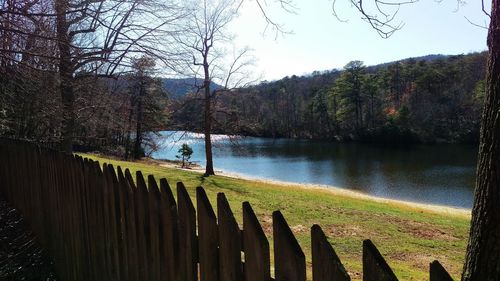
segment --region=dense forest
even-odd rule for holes
[[[342,70],[315,72],[310,75],[286,77],[278,81],[266,82],[246,88],[223,90],[221,86],[215,85],[214,114],[215,123],[214,131],[220,133],[273,137],[282,137],[400,143],[427,142],[452,142],[477,143],[482,102],[484,93],[485,53],[465,55],[410,59],[376,66],[365,67],[360,61],[352,61]],[[193,86],[186,83],[195,79],[180,80],[156,78],[154,61],[147,58],[135,59],[131,72],[118,78],[77,77],[75,84],[76,105],[75,149],[84,150],[99,150],[128,158],[144,154],[143,148],[155,149],[155,144],[146,132],[170,129],[201,131],[203,124],[203,101]],[[22,66],[13,67],[5,65],[0,76],[0,135],[54,145],[61,139],[61,98],[56,89],[58,77],[50,72]]]
[[[315,72],[310,75],[300,77],[296,76],[286,77],[278,81],[264,82],[254,86],[218,92],[214,101],[216,110],[214,116],[217,125],[214,129],[218,133],[251,135],[255,136],[324,139],[343,141],[351,140],[369,142],[409,143],[422,142],[428,143],[445,142],[477,143],[479,135],[479,125],[485,82],[486,52],[465,55],[447,56],[430,56],[415,58],[374,66],[365,66],[359,61],[352,61],[341,70]],[[175,99],[171,104],[172,120],[170,128],[200,131],[203,125],[202,112],[202,104],[196,93],[191,93],[180,99]]]
[[[143,146],[155,147],[153,143],[146,132],[157,130],[166,126],[168,118],[168,97],[163,86],[161,79],[153,78],[154,62],[146,57],[134,60],[131,72],[118,78],[82,77],[77,76],[74,83],[75,105],[75,135],[74,146],[76,150],[100,150],[104,152],[121,156],[125,158],[143,156]],[[50,146],[57,147],[62,137],[62,126],[63,110],[61,97],[57,90],[59,79],[58,75],[47,71],[30,68],[20,65],[12,66],[6,65],[0,75],[0,136],[5,136],[11,138],[28,140]]]
[[[145,1],[127,1],[115,0],[81,1],[59,0],[9,1],[0,0],[0,136],[31,141],[69,152],[79,148],[107,150],[125,157],[133,156],[137,158],[143,155],[143,148],[148,139],[148,132],[165,125],[165,109],[167,105],[162,80],[156,79],[155,70],[166,67],[166,58],[172,57],[174,52],[159,46],[158,38],[176,32],[177,22],[188,12],[188,7],[176,7],[170,2],[149,0]],[[162,37],[162,42],[166,42],[170,38]]]
[[[302,77],[294,76],[244,87],[237,83],[250,75],[243,70],[248,63],[245,50],[227,53],[238,54],[234,60],[222,60],[222,52],[227,46],[225,28],[237,16],[238,2],[203,7],[187,1],[184,6],[169,6],[166,2],[151,0],[130,3],[122,0],[87,2],[72,6],[68,0],[38,1],[27,3],[1,1],[0,32],[0,136],[28,140],[53,146],[69,152],[73,150],[99,150],[126,158],[143,156],[146,150],[156,149],[151,132],[169,129],[203,131],[208,141],[211,132],[260,136],[384,142],[477,142],[481,104],[484,94],[486,53],[454,56],[430,56],[367,67],[358,61],[350,62],[344,69],[313,73]],[[202,15],[209,13],[224,15],[224,20],[213,23],[223,25],[210,32],[217,32],[205,39],[206,33],[188,33],[183,26],[211,26]],[[218,49],[207,48],[199,42],[216,39]],[[175,75],[189,78],[173,80]]]

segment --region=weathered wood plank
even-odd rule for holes
[[[160,179],[160,237],[160,246],[161,278],[162,281],[178,280],[179,263],[179,236],[177,206],[170,187],[166,179]]]
[[[443,266],[436,260],[434,260],[430,265],[430,281],[453,281],[452,277],[449,274]]]
[[[83,232],[84,227],[83,222],[84,221],[83,217],[84,207],[81,200],[82,195],[81,184],[81,177],[79,173],[79,164],[77,158],[73,155],[71,155],[69,160],[71,173],[70,177],[72,186],[71,190],[72,190],[71,194],[73,202],[73,230],[75,246],[74,249],[74,254],[76,271],[75,274],[76,280],[88,280],[87,272],[85,259],[84,246],[83,244],[84,240]]]
[[[97,256],[99,253],[97,245],[95,242],[96,232],[92,230],[97,228],[97,215],[95,207],[94,193],[93,186],[94,180],[92,175],[92,168],[89,159],[85,158],[84,161],[84,169],[83,173],[85,178],[84,187],[87,197],[85,201],[86,206],[88,212],[87,213],[88,222],[87,223],[88,227],[86,235],[89,242],[87,247],[88,247],[89,256],[87,257],[90,268],[90,276],[91,280],[99,280],[98,273]],[[91,257],[96,257],[95,260]]]
[[[128,271],[129,271],[128,256],[127,231],[126,226],[127,220],[125,202],[125,195],[127,187],[123,185],[123,179],[121,180],[119,179],[120,173],[123,178],[123,173],[119,165],[116,170],[117,172],[112,171],[114,180],[113,182],[116,201],[116,205],[117,221],[119,227],[118,231],[118,241],[120,264],[120,272],[121,280],[127,281],[131,280]]]
[[[106,165],[106,163],[103,167],[103,172],[105,179],[105,198],[107,206],[108,212],[108,229],[109,249],[111,261],[111,266],[110,270],[111,274],[111,280],[115,280],[118,281],[123,279],[120,274],[121,272],[119,259],[119,244],[118,240],[119,234],[119,230],[117,218],[118,218],[116,207],[115,190],[115,182],[117,178],[113,179],[114,175],[114,167],[111,165]]]
[[[320,226],[316,224],[311,227],[312,267],[313,265],[313,281],[350,281],[350,277],[341,262]]]
[[[129,169],[126,169],[125,172],[125,177],[129,183],[130,187],[134,189],[136,188],[136,185],[133,179],[133,177]]]
[[[149,190],[148,194],[149,212],[150,243],[149,246],[150,249],[148,262],[150,266],[150,271],[151,281],[160,281],[160,238],[159,236],[160,232],[159,225],[160,227],[160,211],[159,207],[160,203],[160,191],[155,179],[152,175],[148,175],[148,184]]]
[[[107,163],[103,163],[103,165],[99,171],[99,180],[101,184],[99,188],[99,201],[101,205],[102,213],[102,226],[104,242],[104,256],[106,264],[105,270],[107,275],[107,279],[114,281],[112,277],[112,272],[114,267],[113,262],[112,254],[113,248],[111,243],[110,216],[110,211],[108,199],[109,191],[108,192],[107,182],[105,174],[106,167]]]
[[[127,246],[128,260],[129,265],[128,268],[129,279],[133,281],[135,280],[139,280],[139,271],[138,267],[139,265],[137,239],[136,222],[137,222],[135,205],[134,192],[132,188],[136,189],[130,185],[130,181],[126,179],[120,168],[118,171],[118,177],[121,185],[124,190],[124,205],[126,217]],[[131,174],[127,169],[125,173]]]
[[[243,202],[242,206],[243,210],[243,247],[245,255],[245,263],[244,265],[245,281],[266,281],[271,279],[270,274],[270,260],[269,243],[259,222],[253,210],[248,202]]]
[[[219,269],[218,236],[217,219],[207,196],[203,188],[199,186],[196,191],[198,218],[199,253],[200,275],[200,281],[219,281]]]
[[[219,241],[219,259],[220,281],[238,281],[243,280],[243,271],[241,257],[241,251],[242,247],[241,242],[241,232],[224,193],[218,193],[217,198],[218,229]]]
[[[396,281],[398,280],[394,273],[373,243],[369,240],[363,240],[363,281]]]
[[[184,185],[180,181],[177,185],[178,206],[179,230],[179,281],[198,281],[198,241],[196,235],[196,214],[194,206],[188,193]]]
[[[273,214],[273,227],[274,249],[275,273],[275,277],[276,281],[306,281],[306,271],[305,256],[286,221],[280,211],[275,211]]]
[[[147,190],[145,182],[141,172],[137,171],[136,174],[137,188],[134,189],[134,195],[136,215],[137,246],[138,252],[138,268],[139,276],[141,280],[150,281],[149,272],[149,266],[148,262],[149,252],[149,226],[148,205]]]
[[[96,226],[95,230],[96,234],[95,241],[98,245],[98,256],[95,258],[99,260],[97,272],[98,280],[108,280],[110,279],[108,270],[110,266],[107,258],[106,245],[106,229],[104,217],[104,202],[102,194],[103,194],[103,176],[98,162],[91,162],[93,167],[92,171],[95,182],[93,183],[93,187],[96,213]]]
[[[74,176],[76,181],[76,197],[78,202],[79,216],[78,220],[80,237],[78,238],[80,250],[81,251],[80,256],[81,270],[80,274],[81,280],[90,280],[94,278],[90,275],[92,271],[90,267],[89,260],[88,244],[90,243],[88,239],[88,228],[89,230],[88,221],[88,211],[86,201],[87,195],[85,187],[85,178],[83,172],[83,162],[81,156],[74,156],[75,172]]]

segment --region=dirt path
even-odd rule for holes
[[[28,228],[20,214],[10,206],[0,196],[0,280],[5,280],[14,281],[21,280],[26,281],[37,280],[52,281],[57,280],[54,272],[52,263],[45,253],[40,247],[35,239],[33,234]]]

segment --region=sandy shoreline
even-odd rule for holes
[[[306,189],[312,189],[328,191],[334,194],[355,198],[363,199],[383,203],[391,204],[397,206],[402,206],[412,208],[416,211],[421,210],[429,211],[442,214],[453,215],[465,217],[470,217],[471,213],[471,209],[462,208],[415,202],[379,197],[348,189],[335,186],[327,185],[304,183],[297,183],[253,177],[222,170],[216,170],[217,175],[231,178],[254,181],[267,184],[272,184],[285,186],[289,186]],[[192,167],[188,169],[184,169],[171,162],[166,162],[158,160],[160,166],[182,170],[191,171],[201,173],[205,172],[203,168],[198,166]]]

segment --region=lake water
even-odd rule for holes
[[[224,135],[213,135],[215,170],[221,170],[249,177],[300,183],[328,185],[354,190],[381,197],[466,208],[472,208],[474,182],[478,147],[462,145],[421,145],[410,147],[376,147],[367,145],[350,143],[338,143],[304,140],[276,139],[249,137],[239,137],[235,141]],[[182,143],[188,143],[194,150],[191,160],[204,166],[204,143],[202,134],[164,131],[159,139],[161,149],[151,155],[157,159],[174,159]]]

